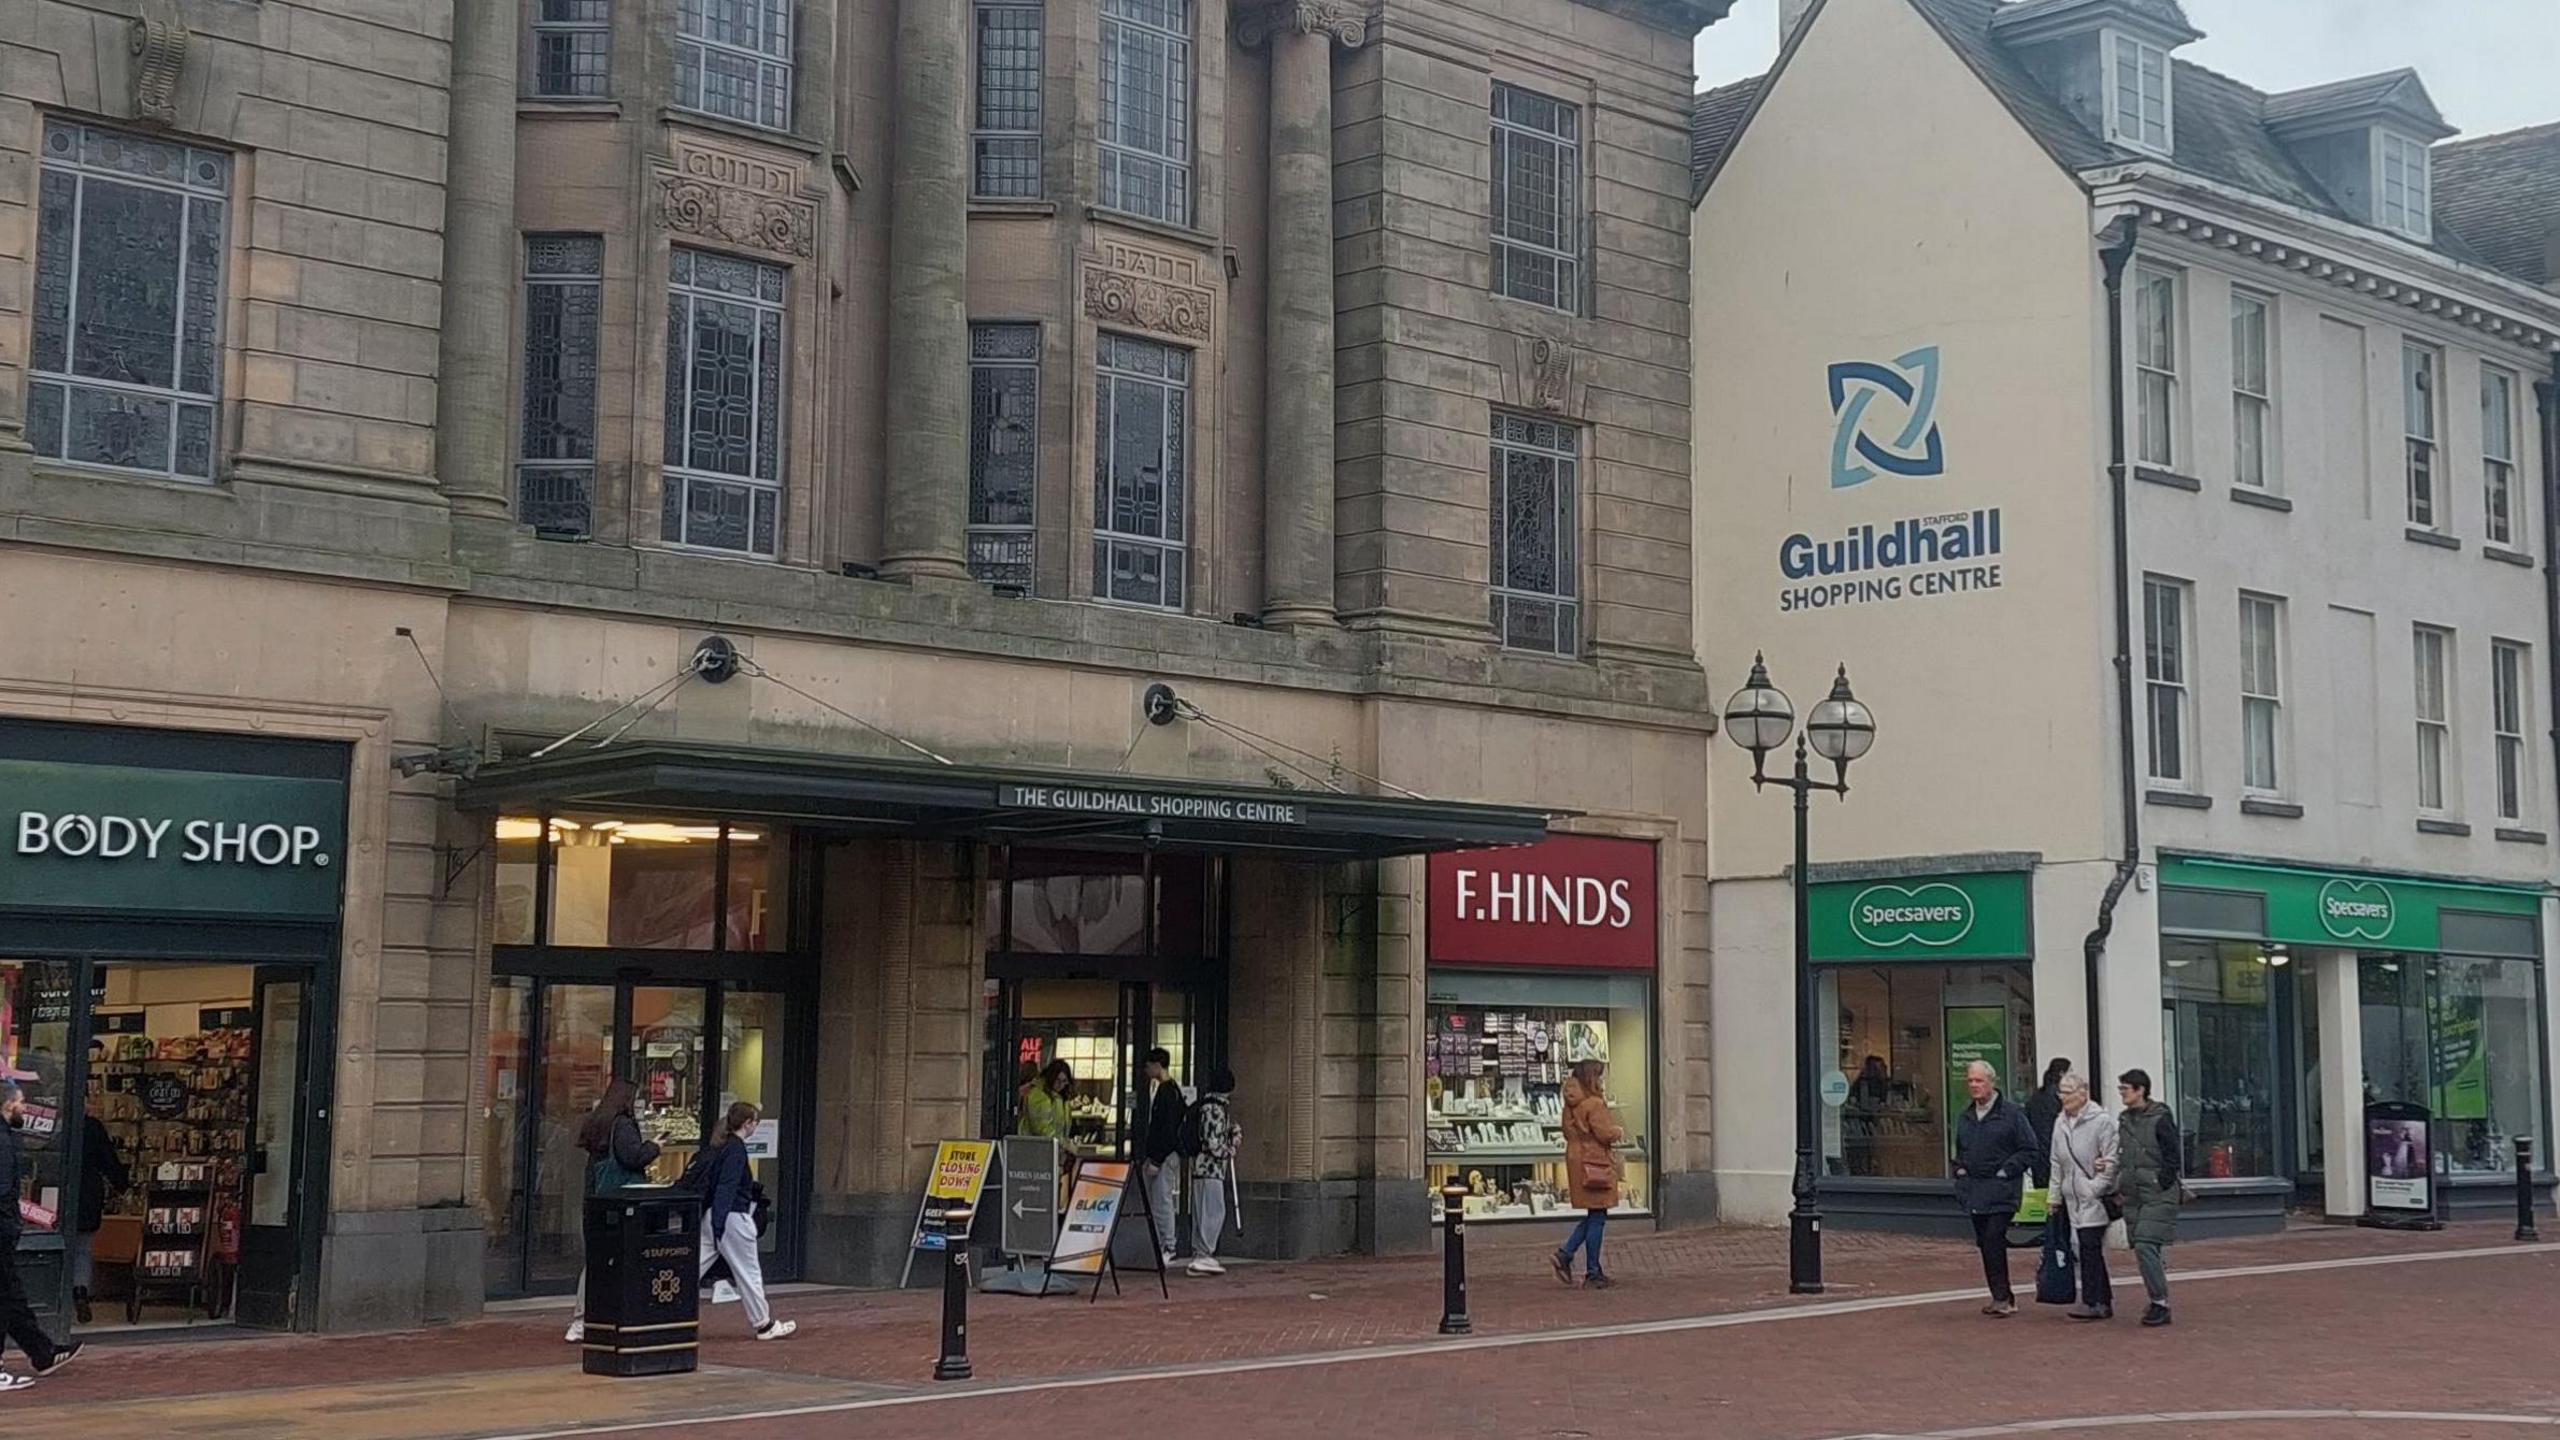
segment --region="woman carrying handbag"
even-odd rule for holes
[[[2051,1170],[2050,1204],[2054,1218],[2072,1228],[2079,1254],[2080,1303],[2066,1314],[2073,1320],[2093,1321],[2113,1318],[2112,1289],[2105,1252],[2109,1226],[2123,1214],[2114,1171],[2118,1121],[2101,1106],[2092,1103],[2085,1077],[2070,1072],[2058,1083],[2061,1106],[2048,1146]]]
[[[1603,1089],[1604,1063],[1587,1059],[1575,1065],[1562,1088],[1565,1159],[1572,1202],[1586,1212],[1552,1262],[1560,1282],[1574,1284],[1572,1265],[1575,1252],[1587,1246],[1584,1285],[1603,1290],[1613,1285],[1602,1266],[1601,1253],[1607,1215],[1619,1202],[1619,1184],[1614,1148],[1625,1132],[1610,1110]]]

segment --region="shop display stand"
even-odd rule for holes
[[[142,1246],[126,1308],[128,1324],[139,1323],[146,1292],[180,1292],[189,1308],[202,1308],[209,1319],[218,1319],[224,1309],[211,1242],[214,1211],[211,1166],[205,1162],[163,1161],[144,1188],[145,1204]]]

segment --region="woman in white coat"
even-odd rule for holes
[[[2092,1101],[2085,1078],[2071,1072],[2061,1078],[2058,1088],[2062,1107],[2047,1146],[2051,1177],[2050,1200],[2053,1213],[2064,1217],[2074,1233],[2080,1272],[2080,1303],[2067,1313],[2070,1319],[2089,1321],[2113,1318],[2111,1279],[2107,1268],[2106,1241],[2111,1218],[2106,1204],[2116,1188],[2115,1159],[2118,1122],[2104,1108]]]

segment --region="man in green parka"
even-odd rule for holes
[[[2141,1324],[2154,1328],[2171,1324],[2164,1250],[2175,1241],[2181,1189],[2182,1138],[2170,1108],[2153,1100],[2151,1076],[2139,1067],[2119,1076],[2119,1095],[2124,1107],[2118,1123],[2118,1145],[2114,1162],[2130,1240],[2150,1303]]]

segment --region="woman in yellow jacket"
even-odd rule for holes
[[[1562,1248],[1551,1258],[1556,1275],[1566,1285],[1575,1284],[1572,1265],[1575,1252],[1587,1245],[1584,1285],[1605,1290],[1612,1284],[1602,1267],[1601,1250],[1608,1212],[1620,1202],[1615,1147],[1625,1132],[1611,1111],[1603,1090],[1604,1063],[1588,1060],[1576,1064],[1563,1086],[1563,1130],[1568,1188],[1572,1201],[1586,1212]]]

